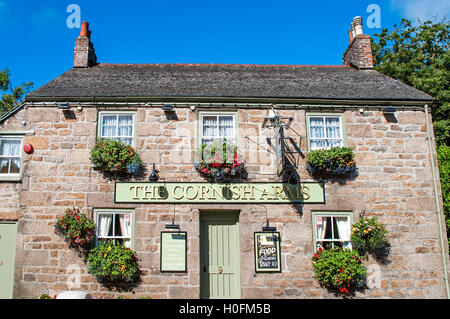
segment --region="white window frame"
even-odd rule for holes
[[[132,142],[131,146],[135,148],[136,134],[136,112],[132,111],[101,111],[99,112],[98,121],[98,137],[102,139],[113,139],[120,140],[120,138],[131,138]],[[118,136],[120,135],[112,136],[106,136],[106,137],[102,135],[103,129],[103,116],[106,116],[117,116],[116,133],[117,131],[117,135],[119,131],[119,119],[118,121],[119,116],[124,115],[131,115],[132,117],[132,132],[131,136]]]
[[[313,234],[313,238],[314,250],[316,251],[320,246],[319,242],[330,242],[332,247],[335,247],[335,243],[341,243],[342,247],[348,248],[352,249],[351,242],[351,228],[353,221],[353,214],[350,212],[313,212],[312,215]],[[334,238],[334,234],[333,219],[337,217],[347,217],[348,227],[347,226],[348,234],[348,240],[349,241],[344,241],[338,238]],[[330,217],[331,219],[331,227],[332,239],[319,239],[317,232],[318,231],[317,224],[317,217],[327,218]],[[345,243],[347,242],[347,246]]]
[[[311,151],[321,149],[330,149],[330,147],[311,147],[311,140],[321,140],[325,141],[338,140],[340,141],[340,147],[345,146],[345,135],[343,120],[343,116],[339,114],[320,114],[322,113],[316,114],[312,113],[307,115],[308,139],[308,149]],[[327,138],[326,136],[327,132],[326,127],[327,129],[326,120],[328,118],[335,118],[339,119],[340,134],[340,138]],[[311,118],[322,118],[323,122],[324,137],[320,138],[312,137],[311,130]]]
[[[228,141],[232,141],[234,145],[237,145],[237,135],[238,137],[237,130],[237,114],[229,112],[230,113],[224,112],[202,112],[199,117],[199,141],[200,145],[204,144],[204,139],[215,140],[221,140],[225,139]],[[216,128],[218,135],[220,132],[220,123],[219,118],[225,116],[233,118],[233,136],[203,136],[204,117],[216,117]]]
[[[3,181],[14,181],[21,180],[23,169],[23,150],[22,152],[24,140],[23,136],[19,135],[0,135],[0,140],[20,140],[20,154],[17,158],[21,159],[20,160],[20,166],[19,173],[0,173],[0,180]],[[0,153],[0,160],[4,157],[11,157],[9,156],[4,156]],[[8,172],[10,169],[10,162],[8,165]]]
[[[100,240],[107,240],[111,239],[115,243],[117,239],[122,239],[124,243],[126,239],[131,243],[129,248],[134,249],[134,226],[135,222],[134,217],[134,210],[114,209],[94,209],[94,215],[96,226],[96,244],[97,246]],[[115,220],[116,220],[115,216],[120,215],[129,214],[130,218],[130,236],[99,236],[100,224],[100,216],[106,214],[113,215],[111,227],[114,232],[115,226]]]

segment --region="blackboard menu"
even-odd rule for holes
[[[160,262],[160,272],[187,272],[187,262],[186,257],[187,241],[186,243],[187,236],[186,232],[161,232]]]
[[[280,253],[280,232],[255,232],[254,235],[255,259],[255,272],[281,272]]]

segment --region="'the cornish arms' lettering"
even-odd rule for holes
[[[226,183],[222,184],[216,183],[125,183],[119,182],[115,184],[115,202],[118,203],[225,203],[254,203],[258,202],[269,203],[325,203],[323,183],[303,183],[295,185],[283,183]]]

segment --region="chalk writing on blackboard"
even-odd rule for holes
[[[279,239],[280,237],[278,232],[260,232],[255,234],[255,250],[256,272],[276,272],[281,271],[280,260],[280,246]]]

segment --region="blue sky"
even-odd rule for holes
[[[376,4],[380,9],[381,27],[392,28],[403,16],[413,20],[449,16],[450,0],[347,0],[343,1],[257,0],[160,1],[114,0],[109,1],[63,0],[46,1],[0,0],[0,69],[8,67],[12,74],[13,85],[26,81],[33,81],[35,90],[72,67],[74,42],[80,30],[68,27],[66,21],[70,14],[66,12],[67,5],[76,4],[81,8],[81,21],[89,21],[94,45],[99,62],[108,63],[224,63],[247,64],[312,64],[329,65],[342,64],[342,55],[348,44],[348,29],[353,17],[358,15],[363,18],[364,32],[370,35],[381,32],[381,28],[369,27],[367,23],[373,11],[366,12],[370,4]]]

